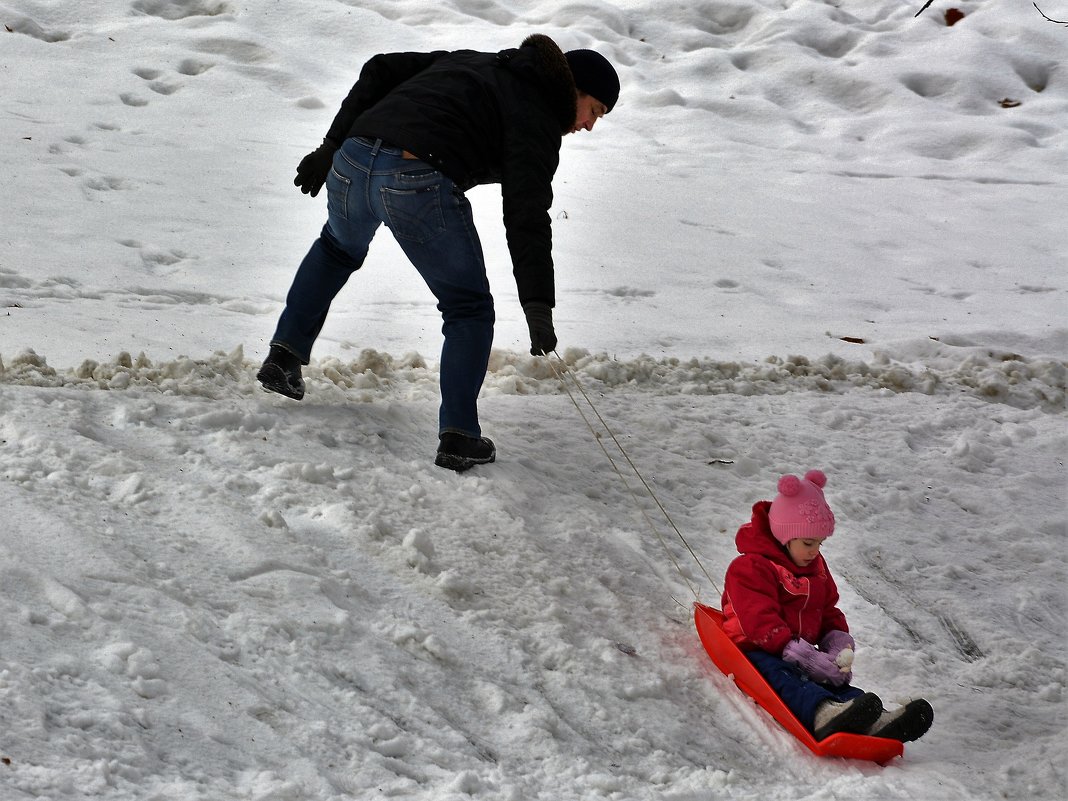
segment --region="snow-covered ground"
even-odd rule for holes
[[[1066,367],[1067,359],[1068,33],[1023,0],[937,2],[917,17],[922,0],[541,1],[537,0],[0,0],[0,156],[5,167],[0,212],[0,799],[194,801],[642,799],[787,801],[1057,799],[1068,793]],[[296,161],[317,144],[365,59],[382,50],[514,47],[532,31],[603,52],[620,67],[621,103],[594,131],[565,139],[554,208],[561,363],[530,357],[504,242],[496,187],[471,191],[498,301],[497,345],[480,410],[499,461],[460,476],[434,467],[439,323],[431,296],[386,234],[338,300],[314,355],[302,404],[262,392],[254,379],[295,267],[322,224],[326,205],[291,186]],[[855,681],[892,702],[923,694],[937,710],[932,731],[887,767],[812,757],[741,695],[705,656],[692,624],[693,595],[715,605],[737,528],[783,473],[824,468],[839,529],[826,546],[859,647]],[[601,426],[601,416],[655,495],[653,500]],[[553,368],[571,371],[586,394],[564,391]],[[1068,9],[1050,0],[1041,10],[1063,20]],[[949,6],[966,16],[947,27]]]

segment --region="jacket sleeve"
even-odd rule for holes
[[[555,303],[555,286],[550,210],[553,200],[552,181],[559,163],[560,133],[544,115],[531,114],[505,123],[504,147],[501,182],[503,221],[520,303],[541,302],[553,307]]]
[[[748,641],[761,650],[776,656],[780,655],[783,649],[792,638],[791,629],[782,615],[782,605],[778,597],[778,581],[774,570],[765,558],[753,555],[743,555],[732,562],[725,573],[724,594],[737,618],[738,625]]]
[[[835,581],[825,566],[827,571],[825,588],[826,594],[824,602],[819,640],[831,630],[838,630],[848,633],[849,631],[845,615],[837,606],[840,598]]]
[[[380,54],[373,57],[365,63],[358,79],[343,102],[330,127],[326,137],[339,145],[347,138],[354,122],[364,111],[372,107],[397,86],[427,68],[447,51],[436,51],[429,53],[418,53],[412,52]]]

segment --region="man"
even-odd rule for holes
[[[488,367],[495,316],[482,249],[464,191],[479,184],[501,183],[504,225],[519,297],[528,325],[532,355],[550,354],[557,344],[552,317],[555,298],[549,210],[562,135],[592,128],[617,103],[619,78],[606,58],[591,50],[562,51],[549,37],[535,33],[518,47],[491,54],[472,51],[380,54],[367,61],[320,147],[300,161],[294,183],[314,198],[325,182],[328,193],[328,221],[297,271],[258,379],[265,388],[298,400],[305,394],[300,365],[306,365],[331,303],[352,273],[361,267],[379,224],[385,224],[434,294],[443,318],[437,465],[460,472],[495,460],[493,441],[481,435],[476,401]]]

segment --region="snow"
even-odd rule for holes
[[[1066,671],[1066,456],[1068,83],[1063,65],[1067,33],[1026,2],[959,0],[964,19],[947,27],[947,4],[900,0],[558,1],[545,0],[0,0],[4,183],[0,240],[0,798],[61,800],[610,799],[821,801],[828,799],[1056,799],[1068,794]],[[338,300],[314,354],[303,403],[264,393],[254,379],[296,266],[324,220],[325,195],[311,201],[291,186],[295,163],[318,143],[363,62],[377,51],[513,47],[532,31],[605,53],[620,67],[621,103],[593,132],[566,137],[553,207],[561,362],[529,357],[493,186],[471,191],[499,307],[496,346],[480,409],[499,461],[460,476],[434,467],[439,321],[428,291],[385,234]],[[715,606],[737,528],[783,473],[823,468],[839,529],[825,547],[857,642],[854,680],[892,704],[923,695],[937,713],[932,731],[888,766],[813,758],[715,670],[691,623],[694,596]]]

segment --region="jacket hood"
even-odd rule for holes
[[[806,567],[800,567],[791,559],[785,549],[772,534],[769,521],[770,501],[758,501],[752,508],[751,521],[740,528],[736,535],[736,547],[740,554],[754,554],[763,556],[787,568],[796,575],[806,575],[819,572],[823,561],[821,556]]]
[[[499,61],[507,67],[527,80],[538,85],[559,124],[561,134],[569,133],[574,125],[577,114],[577,98],[574,80],[563,52],[551,38],[542,34],[532,34],[523,41],[520,47],[502,51],[498,55]]]

